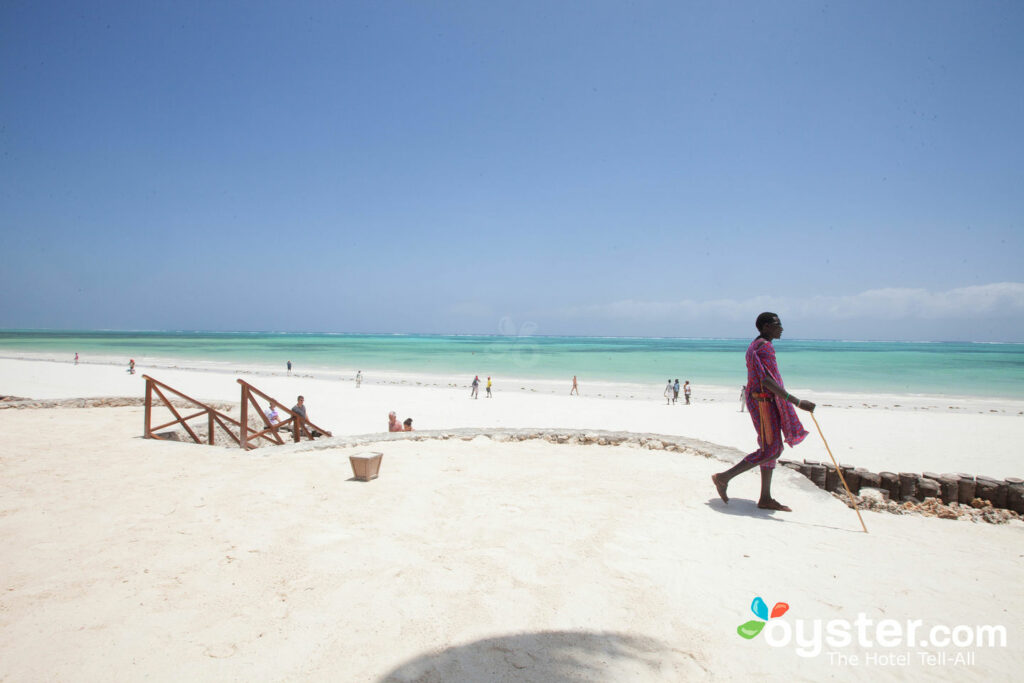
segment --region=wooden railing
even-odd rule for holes
[[[277,445],[285,444],[279,431],[290,430],[294,441],[299,443],[304,435],[312,441],[315,431],[316,435],[332,436],[330,432],[318,426],[243,380],[237,380],[241,387],[241,409],[240,420],[236,420],[208,405],[144,374],[146,382],[144,422],[144,438],[167,440],[156,433],[179,423],[196,443],[203,442],[187,421],[204,416],[207,418],[207,444],[215,444],[215,424],[219,426],[236,444],[245,449],[255,448],[254,442],[261,438]],[[164,405],[176,419],[157,426],[152,425],[153,393],[162,400]],[[290,416],[285,420],[272,424],[256,401],[254,394]],[[163,392],[170,393],[192,404],[201,410],[190,415],[182,416]],[[257,431],[248,426],[249,407],[254,408],[265,428]]]
[[[259,438],[267,439],[279,444],[284,444],[283,440],[278,432],[283,429],[291,429],[293,441],[299,442],[303,436],[313,439],[313,432],[327,436],[331,436],[331,432],[317,426],[301,415],[292,411],[283,404],[241,379],[236,380],[241,386],[241,446],[247,449],[252,448],[251,442]],[[291,417],[272,425],[256,400],[254,394],[264,399],[270,405],[283,411]],[[250,434],[250,430],[248,426],[248,411],[250,406],[255,409],[266,427],[261,431]]]
[[[206,415],[207,420],[208,436],[207,441],[212,446],[215,441],[215,425],[219,425],[236,443],[240,445],[240,440],[228,425],[241,426],[238,422],[225,414],[171,387],[148,376],[142,376],[146,380],[144,422],[144,438],[166,440],[155,433],[179,423],[196,443],[203,443],[187,421]],[[165,406],[176,419],[168,423],[156,426],[152,425],[153,393],[162,400]],[[179,397],[201,409],[197,412],[183,417],[164,393],[165,391]]]

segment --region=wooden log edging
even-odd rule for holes
[[[873,473],[863,468],[855,468],[847,475],[847,466],[842,467],[853,494],[859,494],[861,488],[871,488],[880,490],[885,500],[900,503],[922,504],[929,499],[935,499],[946,505],[955,504],[976,506],[981,505],[1011,511],[1024,516],[1024,479],[1011,477],[1001,480],[990,477],[959,473],[953,474],[894,472]],[[803,474],[820,488],[835,492],[835,488],[829,486],[830,480],[825,474],[825,468],[819,463],[806,460],[802,462],[781,459],[778,464]]]

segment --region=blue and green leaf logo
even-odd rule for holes
[[[770,619],[782,616],[789,610],[789,604],[782,602],[776,603],[769,614],[767,605],[761,597],[756,597],[751,604],[751,612],[760,619],[755,620],[751,620],[741,625],[737,629],[737,633],[742,637],[749,640],[758,635],[764,627],[765,623]]]

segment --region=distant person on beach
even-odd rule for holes
[[[773,499],[771,495],[771,481],[776,462],[783,449],[783,438],[792,448],[802,442],[808,434],[800,422],[793,406],[812,413],[816,406],[813,402],[796,398],[786,391],[778,367],[772,340],[781,338],[783,330],[779,317],[775,313],[765,312],[757,317],[755,324],[759,333],[746,352],[748,379],[746,387],[746,401],[758,439],[759,448],[727,471],[712,475],[712,480],[722,500],[728,504],[727,488],[729,481],[738,474],[759,466],[761,473],[761,492],[757,508],[789,512],[790,508]]]
[[[666,398],[666,405],[668,405],[672,402],[673,390],[672,380],[668,378],[666,387],[663,392],[663,396]]]
[[[396,413],[393,411],[388,413],[388,432],[398,432],[403,431],[403,427],[401,423],[398,422]]]
[[[79,355],[76,351],[74,358],[74,363],[77,365],[79,362]]]
[[[579,395],[577,380],[577,377],[574,375],[572,379],[572,387],[570,392],[570,396],[575,393],[578,397]]]
[[[412,425],[413,421],[412,418],[407,418],[403,424],[403,431],[409,432],[414,431]]]
[[[128,370],[129,374],[135,374],[135,361],[131,358],[129,362],[129,366]]]
[[[687,379],[684,384],[683,389],[685,400],[686,405],[690,405],[691,393],[691,388],[690,383]]]
[[[672,401],[673,405],[676,404],[680,391],[680,387],[679,380],[675,378],[673,386],[673,399]]]
[[[492,381],[490,375],[487,379],[486,390],[486,398],[492,398]]]
[[[292,370],[292,363],[290,360],[286,362],[287,371],[290,373]]]
[[[741,408],[741,412],[744,412],[745,408],[746,401],[747,395],[745,386],[742,386],[740,392]]]
[[[356,388],[359,388],[361,386],[362,378],[362,374],[361,370],[358,370],[356,374],[355,379]]]
[[[475,376],[473,381],[471,385],[471,398],[478,399],[478,393],[480,382],[479,377]]]

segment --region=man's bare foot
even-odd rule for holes
[[[793,511],[789,507],[784,505],[773,499],[769,499],[768,501],[758,503],[758,508],[779,511],[788,512]]]
[[[716,487],[718,493],[724,503],[728,504],[729,500],[726,492],[728,483],[729,482],[721,483],[718,481],[719,474],[714,474],[711,478],[713,482]]]

